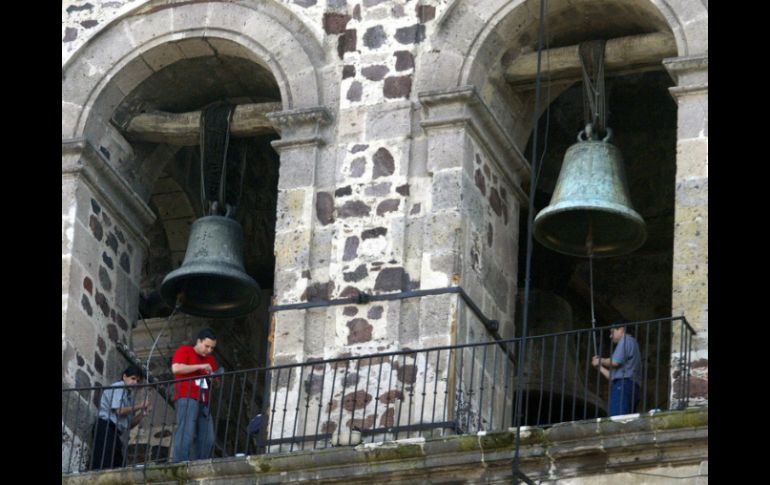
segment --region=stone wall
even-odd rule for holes
[[[518,220],[528,198],[522,187],[531,176],[521,150],[531,133],[532,93],[513,91],[502,78],[501,63],[530,49],[536,32],[536,2],[441,0],[276,0],[265,2],[80,1],[62,3],[63,125],[63,147],[63,320],[62,324],[63,382],[89,384],[115,379],[122,365],[113,343],[125,341],[136,318],[138,272],[148,248],[143,238],[154,217],[146,203],[165,156],[162,147],[152,157],[142,155],[147,149],[128,142],[110,120],[113,110],[142,82],[176,59],[205,59],[230,42],[275,76],[284,109],[268,116],[282,138],[271,143],[280,156],[276,219],[274,305],[459,285],[464,287],[488,317],[500,320],[502,336],[513,337],[517,295]],[[699,1],[685,2],[664,10],[650,2],[634,1],[624,16],[601,15],[626,29],[638,19],[647,28],[669,29],[676,38],[680,57],[665,64],[678,84],[672,91],[679,104],[676,223],[673,284],[675,313],[683,311],[699,332],[694,342],[696,403],[707,400],[707,145],[706,16]],[[485,340],[489,337],[454,294],[398,301],[276,312],[270,324],[271,362],[276,365],[336,357]],[[568,10],[589,4],[579,2],[549,2],[559,32],[573,29]],[[288,394],[299,400],[301,382],[286,382]],[[433,371],[432,378],[444,379],[443,371]]]

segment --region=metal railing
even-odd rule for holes
[[[593,354],[608,358],[614,349],[607,326],[513,339],[366,355],[228,372],[211,378],[209,409],[216,439],[211,458],[260,453],[278,453],[423,436],[428,437],[501,430],[513,427],[517,413],[523,425],[545,426],[560,422],[607,416],[610,382],[590,364]],[[641,379],[636,412],[683,408],[688,403],[692,329],[683,316],[625,324],[628,332],[637,338],[641,360]],[[106,465],[127,467],[172,461],[173,437],[178,433],[172,397],[176,380],[131,386],[134,403],[147,399],[152,405],[144,419],[122,439],[113,433],[113,445],[121,450],[122,459]],[[93,468],[95,452],[105,454],[106,437],[93,431],[101,395],[107,387],[85,387],[62,390],[62,473],[84,472]],[[515,409],[515,355],[526,349],[522,386],[521,409]],[[262,413],[261,426],[256,430],[253,419]]]

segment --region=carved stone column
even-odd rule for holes
[[[678,85],[669,89],[678,104],[675,213],[672,311],[674,315],[684,315],[697,332],[692,342],[692,373],[690,377],[690,405],[701,404],[708,402],[708,165],[708,56],[692,56],[664,60],[664,65]],[[672,343],[673,363],[686,356],[679,355],[680,343],[677,328]],[[673,375],[672,398],[679,398],[678,386],[683,376]]]

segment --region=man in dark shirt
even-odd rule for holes
[[[610,358],[602,358],[593,355],[592,365],[598,368],[604,377],[610,380],[609,416],[614,416],[634,413],[640,398],[641,372],[641,360],[639,347],[635,338],[631,335],[626,333],[625,319],[614,323],[610,331],[611,340],[616,346]]]

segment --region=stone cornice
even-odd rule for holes
[[[465,479],[469,483],[501,482],[509,478],[515,446],[515,431],[507,431],[460,435],[429,439],[415,438],[383,443],[366,443],[357,446],[256,455],[220,460],[208,460],[112,470],[93,473],[66,475],[62,477],[62,485],[85,484],[100,480],[122,483],[153,483],[161,477],[172,476],[191,481],[214,478],[236,485],[258,482],[267,484],[314,479],[329,483],[377,483],[386,481],[419,482],[431,478],[437,481],[449,476]],[[664,466],[672,477],[676,477],[676,466],[697,465],[708,459],[708,407],[676,411],[561,423],[546,429],[535,427],[521,427],[520,468],[533,481],[553,480],[602,474],[608,475]]]
[[[676,97],[683,94],[691,94],[695,92],[700,92],[708,89],[708,56],[705,55],[684,57],[668,58],[663,60],[663,65],[677,85],[676,87],[670,88],[670,92]]]
[[[268,113],[266,117],[281,134],[281,139],[272,142],[272,146],[278,150],[308,146],[320,146],[326,143],[321,134],[322,127],[330,123],[333,119],[328,109],[324,107],[318,107]]]
[[[470,128],[469,132],[485,149],[489,154],[493,164],[508,180],[509,185],[513,188],[514,194],[521,203],[526,204],[528,197],[521,188],[521,180],[529,177],[529,165],[520,150],[504,130],[477,92],[475,86],[465,86],[451,90],[422,92],[418,96],[426,115],[420,123],[425,130],[450,126],[462,126]],[[503,163],[509,160],[513,163]]]
[[[156,217],[150,208],[106,159],[86,138],[62,140],[62,176],[82,177],[94,193],[98,194],[102,201],[110,211],[112,216],[144,246],[149,248],[149,242],[143,233],[154,222]]]

